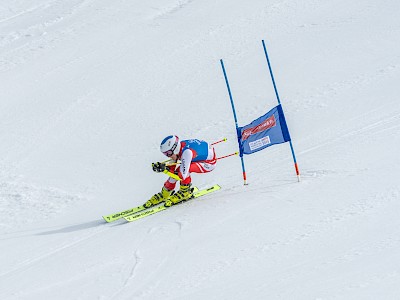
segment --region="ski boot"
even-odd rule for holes
[[[173,193],[173,191],[171,191],[163,187],[161,191],[161,192],[158,193],[152,196],[143,206],[146,208],[156,205],[167,200]]]
[[[181,184],[180,186],[180,190],[174,194],[169,197],[170,198],[166,200],[164,205],[167,207],[169,207],[176,204],[189,199],[193,198],[193,193],[194,189],[191,184],[185,185]]]

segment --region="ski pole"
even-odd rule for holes
[[[240,152],[236,152],[234,153],[220,157],[216,158],[218,160],[226,158],[232,156],[240,154],[238,153]]]
[[[179,181],[183,180],[177,175],[167,170],[165,170],[162,172],[168,175],[168,176],[178,181]]]
[[[178,175],[171,172],[167,170],[164,170],[163,173],[174,179],[178,181],[182,180]],[[232,156],[240,154],[238,153],[240,152],[235,152],[221,157],[215,158],[218,160],[226,158]],[[167,165],[169,166],[174,165],[178,165],[181,163],[175,162],[173,163]]]
[[[226,158],[232,156],[237,155],[240,153],[238,152],[234,152],[234,153],[220,157],[216,158],[216,160],[218,160]],[[175,163],[170,163],[166,165],[168,166],[179,165],[182,163],[178,162],[173,162]]]
[[[161,162],[164,163],[168,165],[173,165],[177,163],[175,162],[171,159],[166,160]],[[172,164],[169,164],[170,163]]]
[[[214,145],[222,142],[226,142],[227,140],[227,138],[223,138],[223,139],[212,143],[211,145]]]
[[[166,163],[167,166],[177,165],[181,164],[180,163],[172,161],[173,160],[169,159],[164,161],[161,163]],[[215,142],[211,143],[211,145],[215,145],[222,142],[226,142],[227,140],[227,138],[224,138],[220,140]]]

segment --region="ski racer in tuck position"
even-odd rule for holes
[[[160,146],[160,151],[165,155],[171,159],[166,162],[157,162],[152,164],[153,171],[158,172],[163,172],[167,171],[178,176],[180,180],[180,187],[178,192],[174,191],[177,181],[177,177],[173,178],[169,177],[164,184],[160,192],[152,196],[144,205],[147,208],[165,202],[164,205],[168,207],[193,197],[193,189],[191,183],[191,173],[207,173],[214,170],[217,160],[214,147],[205,141],[196,139],[186,140],[181,140],[175,135],[170,135],[163,139]]]

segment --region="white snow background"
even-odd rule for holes
[[[113,0],[1,0],[0,9],[0,299],[372,299],[400,299],[400,88],[400,2],[396,0],[365,1],[269,0],[236,1],[220,0]],[[223,58],[235,101],[239,125],[245,125],[277,105],[262,45],[263,38],[266,42],[303,180],[297,183],[288,142],[245,157],[249,186],[243,186],[240,159],[236,157],[220,160],[214,172],[204,175],[193,175],[193,181],[200,189],[219,182],[223,190],[132,223],[122,221],[106,224],[100,216],[140,205],[161,188],[166,176],[151,172],[151,162],[165,159],[158,149],[161,139],[170,134],[213,141],[227,137],[229,142],[216,146],[218,156],[237,151],[235,125],[219,59]]]

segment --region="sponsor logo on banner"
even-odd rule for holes
[[[260,148],[265,146],[266,145],[271,144],[270,138],[271,137],[268,136],[264,137],[255,141],[249,143],[250,150],[253,151]]]
[[[273,127],[276,126],[276,120],[274,115],[273,115],[267,119],[260,124],[255,127],[246,129],[242,132],[242,139],[243,141],[249,138],[251,135],[264,131]],[[254,143],[257,142],[256,140]]]

